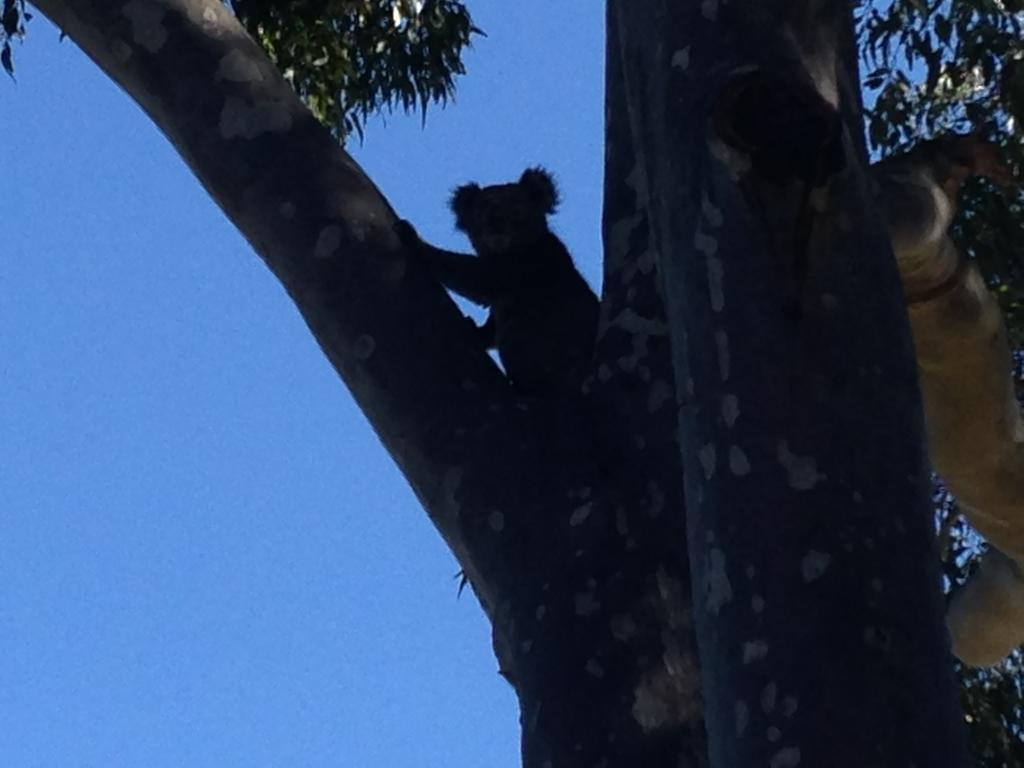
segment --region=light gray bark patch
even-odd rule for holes
[[[804,582],[809,583],[816,580],[822,576],[827,569],[831,561],[831,555],[814,550],[811,550],[806,553],[801,562],[801,571]]]
[[[353,348],[353,353],[356,358],[361,361],[367,361],[373,354],[376,347],[376,343],[373,337],[364,333],[358,337],[355,342]]]
[[[724,266],[722,260],[715,256],[707,255],[707,269],[711,307],[714,312],[721,312],[724,308]]]
[[[739,737],[745,733],[749,723],[749,710],[744,701],[737,701],[735,705],[735,718],[736,736]]]
[[[328,259],[334,255],[340,246],[342,238],[342,231],[340,226],[336,225],[329,225],[321,230],[318,236],[314,249],[314,257],[321,260]]]
[[[721,549],[713,548],[708,553],[709,562],[707,566],[705,578],[706,610],[713,614],[717,614],[721,608],[732,600],[733,593],[727,571],[725,554]]]
[[[271,103],[250,104],[237,96],[230,96],[225,99],[219,122],[219,130],[223,139],[241,138],[248,139],[256,138],[266,133],[283,133],[292,127],[292,113],[281,104]]]
[[[132,48],[125,41],[118,39],[111,41],[111,54],[118,63],[123,64],[128,62],[132,55]]]
[[[730,375],[731,361],[728,343],[728,336],[724,330],[717,330],[714,335],[716,344],[719,367],[720,380],[723,382],[728,381]]]
[[[238,50],[231,50],[220,60],[215,77],[218,81],[239,82],[261,82],[264,78],[257,60]]]
[[[766,685],[762,690],[761,697],[761,706],[765,714],[769,714],[775,709],[778,689],[776,683],[772,682]]]
[[[572,528],[583,524],[589,517],[593,509],[593,503],[588,502],[574,509],[569,519],[569,524]]]
[[[770,759],[769,768],[795,768],[800,764],[801,754],[799,747],[786,747],[775,753]]]
[[[671,401],[674,393],[668,382],[662,379],[657,379],[651,383],[648,393],[647,405],[648,413],[653,414],[660,410],[665,404]]]
[[[788,483],[793,490],[803,491],[813,489],[823,476],[818,473],[816,461],[813,457],[796,455],[789,450],[788,443],[784,440],[780,440],[777,449],[777,456],[781,464],[788,473]]]
[[[740,413],[738,397],[732,394],[728,394],[722,396],[721,407],[722,418],[725,424],[729,428],[733,427]]]
[[[122,6],[122,13],[132,24],[132,36],[135,43],[150,53],[156,53],[161,49],[168,39],[168,33],[164,23],[165,10],[162,6],[150,0],[130,0]]]
[[[729,464],[732,475],[740,477],[750,474],[751,468],[748,457],[740,447],[735,445],[730,447],[729,458]]]
[[[719,228],[723,225],[724,219],[722,211],[712,203],[705,193],[702,197],[702,201],[701,208],[704,219],[711,228]]]
[[[579,616],[588,616],[597,612],[600,608],[600,604],[597,600],[593,592],[576,593],[575,600],[575,613]]]
[[[743,664],[750,664],[756,661],[766,658],[768,654],[769,646],[765,640],[754,640],[743,643],[742,656]]]
[[[705,478],[709,480],[714,476],[717,458],[714,444],[708,443],[701,448],[698,453],[698,457],[704,472]]]

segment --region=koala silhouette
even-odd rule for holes
[[[472,182],[455,189],[449,202],[457,228],[467,235],[477,256],[447,251],[423,242],[409,222],[401,220],[396,227],[403,243],[426,259],[436,277],[450,290],[491,310],[487,320],[479,329],[484,348],[496,348],[507,377],[518,392],[533,397],[563,397],[578,394],[592,356],[598,317],[599,300],[576,269],[567,248],[549,228],[547,217],[554,212],[560,199],[552,176],[543,168],[528,168],[516,182],[482,187]]]

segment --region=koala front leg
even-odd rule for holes
[[[1012,359],[1000,309],[978,270],[959,253],[948,233],[962,182],[971,175],[985,175],[1005,185],[1013,176],[1000,160],[995,147],[969,135],[928,142],[907,155],[880,163],[872,169],[907,299],[926,420],[929,453],[933,466],[959,500],[971,523],[997,548],[986,555],[976,576],[953,597],[948,617],[956,654],[968,664],[995,664],[1024,640],[1024,584],[1020,564],[1024,562],[1024,431],[1012,381]]]
[[[496,288],[493,272],[485,262],[478,257],[449,251],[435,247],[422,240],[411,223],[405,220],[399,220],[394,227],[403,245],[427,260],[433,273],[444,286],[471,301],[484,306],[490,306],[495,298]]]

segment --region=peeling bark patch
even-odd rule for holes
[[[504,528],[504,516],[500,511],[494,510],[488,515],[488,524],[493,531],[500,533]]]
[[[616,511],[616,531],[623,537],[628,536],[629,533],[628,520],[624,509],[620,507]]]
[[[122,14],[130,20],[132,27],[132,34],[134,42],[150,53],[156,53],[161,49],[168,39],[168,33],[164,24],[165,10],[159,5],[149,0],[130,0],[123,5]]]
[[[688,69],[690,61],[690,48],[688,46],[674,52],[671,61],[671,66],[676,69],[683,71]]]
[[[252,82],[259,82],[264,79],[257,60],[238,50],[232,50],[220,60],[215,77],[218,80],[247,83]]]
[[[749,723],[749,710],[744,701],[737,701],[734,707],[736,736],[739,737],[745,733]]]
[[[707,443],[698,451],[698,457],[704,472],[705,477],[708,481],[714,476],[716,461],[716,451],[713,444]]]
[[[712,155],[727,168],[731,179],[737,180],[748,172],[752,166],[751,158],[735,149],[728,144],[716,138],[709,142],[709,148]]]
[[[612,616],[610,620],[610,630],[613,637],[618,641],[623,642],[627,642],[636,634],[637,626],[633,617],[629,614],[618,614]]]
[[[786,747],[775,753],[770,759],[769,768],[795,768],[800,764],[801,754],[799,747]]]
[[[786,441],[782,440],[778,444],[777,457],[788,474],[788,483],[793,490],[803,491],[813,489],[820,478],[815,459],[809,456],[799,456],[791,452]]]
[[[117,39],[111,42],[111,52],[114,58],[118,63],[123,64],[127,63],[130,59],[132,55],[132,50],[130,46],[122,40]]]
[[[721,312],[724,307],[724,292],[723,288],[724,276],[724,268],[722,260],[716,257],[709,255],[706,260],[711,307],[714,312]]]
[[[735,395],[727,394],[722,397],[721,406],[721,412],[723,420],[726,426],[730,428],[734,426],[738,418],[740,412],[738,399]]]
[[[730,374],[731,361],[728,345],[728,338],[725,330],[719,330],[714,333],[716,343],[719,367],[720,380],[724,382],[728,381]]]
[[[631,713],[634,719],[646,734],[665,726],[690,724],[701,713],[701,704],[698,672],[691,655],[687,662],[675,672],[659,665],[645,673],[642,679],[634,690],[634,697]]]
[[[768,683],[761,692],[761,706],[765,714],[769,714],[775,709],[777,694],[777,685],[774,683]]]
[[[701,209],[703,217],[710,227],[715,228],[720,228],[724,221],[724,217],[720,209],[713,204],[705,193],[702,197]]]
[[[781,710],[784,717],[790,718],[798,711],[798,702],[796,698],[792,696],[787,696],[782,699]]]
[[[314,249],[314,258],[323,260],[331,258],[340,246],[342,238],[342,229],[337,225],[329,225],[321,230],[318,236]]]
[[[709,560],[705,577],[705,604],[708,611],[713,614],[718,614],[721,608],[732,600],[733,594],[726,568],[726,558],[724,552],[717,548],[712,548],[708,554]]]
[[[593,592],[584,592],[582,593],[577,593],[575,597],[575,612],[577,616],[587,616],[592,615],[600,609],[600,604],[597,600]]]
[[[569,523],[572,528],[583,524],[591,514],[593,507],[593,503],[586,503],[576,508],[570,516]]]
[[[809,583],[814,581],[821,577],[829,566],[832,558],[829,554],[813,550],[811,550],[806,553],[801,562],[801,572],[804,583]]]
[[[220,116],[219,129],[222,138],[227,139],[242,138],[249,139],[256,138],[266,133],[284,132],[290,129],[292,124],[292,114],[282,106],[271,103],[249,105],[244,100],[230,95],[226,100]]]
[[[373,337],[369,335],[363,334],[356,339],[353,349],[353,353],[356,358],[361,361],[367,360],[374,354],[376,343]]]
[[[767,642],[763,640],[746,641],[743,645],[742,658],[743,664],[747,665],[767,657],[769,647]]]
[[[730,469],[734,476],[739,477],[749,475],[751,468],[748,458],[743,450],[739,447],[734,445],[730,447],[729,460]]]
[[[673,394],[672,388],[664,379],[657,379],[649,386],[647,405],[648,413],[653,414],[662,408],[667,402],[671,401]]]
[[[712,257],[716,254],[718,247],[718,242],[716,238],[698,229],[694,236],[694,246],[697,251],[708,257]]]
[[[456,498],[456,494],[460,488],[463,476],[463,469],[456,467],[451,467],[445,472],[442,484],[442,489],[445,508],[452,511],[455,516],[458,516],[460,509],[460,505]]]
[[[647,486],[649,502],[647,510],[649,515],[652,519],[659,517],[664,510],[666,497],[661,488],[653,480],[649,480]]]

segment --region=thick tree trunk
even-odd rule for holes
[[[664,276],[675,372],[678,381],[695,604],[711,761],[713,766],[965,766],[966,757],[938,588],[918,397],[907,321],[892,253],[872,208],[856,142],[860,122],[844,125],[839,115],[852,115],[847,82],[857,82],[835,58],[852,20],[829,16],[836,4],[739,2],[636,3],[617,0],[633,135],[646,172],[652,234]]]

